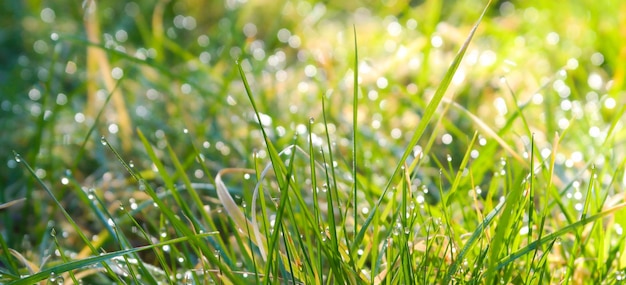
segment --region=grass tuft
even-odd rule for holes
[[[276,3],[202,1],[166,3],[86,3],[81,12],[54,4],[11,6],[15,11],[5,17],[20,27],[2,30],[16,42],[1,45],[0,54],[15,54],[0,70],[0,87],[3,115],[0,153],[8,158],[0,169],[0,284],[13,284],[620,284],[626,277],[626,225],[624,131],[622,40],[618,16],[610,14],[615,3],[498,2],[469,0],[384,3],[318,3],[298,0]]]

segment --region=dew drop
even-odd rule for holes
[[[128,164],[130,168],[134,168],[134,163],[131,159]]]
[[[399,226],[395,226],[392,231],[392,232],[394,236],[398,236],[400,233],[400,228]]]
[[[21,163],[22,161],[21,155],[20,155],[16,153],[14,155],[15,160],[17,163]]]
[[[101,144],[105,146],[108,144],[108,143],[105,137],[103,135],[100,140]]]
[[[141,179],[139,181],[139,186],[138,186],[140,191],[145,191],[146,189],[146,184],[145,180]]]
[[[418,196],[417,196],[416,200],[418,204],[422,204],[426,201],[425,200],[424,196],[420,195]]]

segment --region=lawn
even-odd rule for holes
[[[625,85],[626,72],[626,4],[616,0],[598,1],[369,1],[319,2],[302,0],[152,1],[6,1],[0,4],[0,156],[5,160],[0,166],[0,284],[588,284],[621,284],[626,277],[626,174]]]

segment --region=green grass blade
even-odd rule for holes
[[[473,27],[465,41],[446,72],[433,97],[427,107],[424,114],[421,119],[409,144],[396,167],[382,194],[363,224],[355,238],[352,248],[353,252],[360,243],[361,243],[369,225],[372,221],[374,214],[382,202],[393,181],[393,178],[399,173],[400,169],[412,151],[414,144],[415,146],[424,133],[428,124],[435,113],[437,108],[442,100],[451,82],[454,75],[460,64],[479,25],[487,11],[492,1],[489,1],[483,10],[479,18]]]
[[[332,248],[339,248],[339,243],[337,231],[337,223],[335,215],[336,200],[337,196],[333,194],[337,194],[336,177],[333,163],[334,159],[333,158],[332,141],[331,141],[328,129],[328,123],[326,115],[326,105],[324,96],[322,96],[322,114],[325,128],[326,142],[328,146],[328,161],[326,160],[326,156],[322,150],[322,156],[326,180],[326,194],[328,202],[328,228],[330,232],[324,234],[328,234]],[[330,259],[332,268],[340,268],[340,257],[338,252],[331,252]],[[338,282],[342,281],[341,276],[337,273]]]
[[[461,182],[462,177],[463,177],[462,173],[466,167],[468,163],[471,156],[471,151],[478,137],[478,133],[476,131],[471,141],[468,145],[468,148],[464,156],[460,165],[456,176],[450,189],[448,194],[442,196],[442,199],[447,196],[448,197],[441,201],[447,205],[445,206],[450,206],[458,192],[457,191]]]
[[[0,243],[1,247],[0,250],[2,250],[3,257],[1,261],[6,264],[6,268],[0,268],[0,273],[4,277],[10,279],[14,279],[18,278],[19,274],[18,269],[18,265],[17,263],[11,254],[11,249],[9,249],[3,236],[4,235],[0,235]]]
[[[353,143],[352,150],[352,156],[353,158],[352,165],[353,201],[353,206],[354,232],[357,232],[358,205],[357,196],[357,167],[358,163],[357,159],[358,133],[358,110],[359,84],[358,80],[359,76],[358,61],[358,48],[356,30],[356,26],[353,26],[354,40],[354,62],[353,93],[353,106],[352,110],[353,114],[353,119],[352,142]],[[355,266],[354,257],[350,259],[353,266]]]
[[[487,270],[486,274],[486,279],[488,283],[494,280],[496,272],[496,267],[493,265],[497,262],[498,257],[505,248],[508,240],[515,234],[515,227],[511,227],[517,222],[514,218],[524,211],[524,205],[526,201],[526,197],[524,195],[524,190],[530,191],[533,181],[535,177],[533,169],[534,165],[534,139],[531,139],[530,169],[528,177],[528,181],[522,183],[522,185],[509,185],[512,189],[506,197],[506,209],[500,218],[495,231],[495,234],[491,242]]]
[[[621,203],[594,215],[582,218],[581,219],[558,230],[554,232],[544,236],[540,239],[535,241],[521,249],[512,253],[505,257],[500,260],[495,268],[499,270],[500,269],[508,265],[514,261],[528,253],[533,251],[540,246],[552,241],[561,236],[578,228],[614,213],[626,207],[626,203]]]
[[[81,229],[71,216],[52,192],[52,190],[37,176],[35,172],[29,164],[21,158],[21,156],[16,152],[14,152],[15,160],[21,163],[25,166],[28,171],[36,180],[42,187],[53,201],[54,201],[55,205],[59,208],[67,220],[83,241],[90,249],[93,254],[100,254],[97,250],[92,244],[89,238],[87,238]],[[108,272],[112,273],[112,270],[105,264],[102,265],[107,269]]]
[[[45,279],[53,273],[57,274],[87,267],[99,263],[107,264],[105,262],[115,257],[136,253],[142,251],[164,246],[188,241],[191,237],[180,237],[177,238],[150,245],[137,247],[129,249],[112,252],[89,257],[79,260],[67,262],[62,264],[45,269],[37,273],[18,280],[7,283],[7,285],[30,285]],[[201,238],[217,234],[215,233],[206,233],[202,234],[194,235],[194,238]]]
[[[90,139],[92,134],[96,129],[101,118],[105,111],[107,106],[117,89],[121,84],[121,83],[125,77],[123,77],[116,81],[116,85],[114,87],[109,93],[106,98],[101,108],[94,119],[94,123],[89,129],[84,138],[78,150],[78,152],[74,160],[74,164],[72,167],[74,173],[77,168],[79,162],[81,161],[86,149],[86,146]]]
[[[217,266],[224,275],[233,281],[241,281],[238,277],[233,274],[229,267],[229,260],[223,261],[216,257],[214,251],[209,248],[205,241],[195,238],[195,233],[180,219],[176,216],[167,204],[161,199],[158,196],[152,187],[142,178],[135,173],[129,168],[127,168],[136,179],[138,179],[141,188],[149,195],[160,210],[165,216],[174,228],[185,236],[191,237],[191,243],[200,253],[198,254],[207,258],[211,264]],[[151,146],[141,131],[137,130],[140,139],[144,145],[144,146],[149,156],[158,169],[160,163],[159,160]],[[162,175],[164,179],[171,179],[163,167]],[[114,149],[111,148],[124,165],[125,163]]]
[[[501,211],[505,204],[505,200],[503,198],[496,206],[485,218],[482,222],[474,231],[468,240],[465,245],[461,250],[447,272],[443,284],[449,284],[460,265],[469,251],[484,233],[485,229],[493,222],[499,212]]]
[[[273,166],[276,177],[281,188],[285,187],[287,182],[283,180],[284,178],[282,174],[286,173],[286,168],[282,162],[275,147],[266,132],[264,126],[260,123],[262,122],[259,111],[257,106],[246,76],[244,72],[240,62],[237,62],[237,66],[247,95],[258,121],[260,130],[261,130],[269,156]]]

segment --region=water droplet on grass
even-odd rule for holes
[[[477,159],[479,155],[479,151],[474,149],[475,150],[473,150],[470,152],[470,156],[475,159],[476,157]]]
[[[417,203],[419,204],[423,204],[425,201],[425,200],[424,196],[420,195],[419,194],[416,198]]]
[[[100,140],[101,144],[105,146],[108,145],[108,142],[104,136],[102,136]]]

